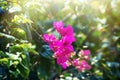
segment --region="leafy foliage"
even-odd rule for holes
[[[5,76],[11,80],[21,79],[22,80],[24,79],[45,80],[47,79],[52,80],[60,78],[66,79],[70,79],[69,77],[81,79],[100,80],[119,80],[120,78],[120,42],[120,20],[119,16],[120,14],[119,9],[120,1],[118,0],[62,0],[21,0],[23,1],[15,0],[0,0],[0,64],[3,68],[7,68],[7,70]],[[73,48],[77,51],[87,46],[91,51],[91,62],[92,68],[90,71],[86,72],[79,72],[75,70],[77,69],[72,68],[72,67],[65,70],[62,70],[60,66],[58,66],[53,58],[52,59],[53,52],[49,49],[48,44],[44,43],[42,39],[42,34],[45,33],[52,33],[56,35],[57,36],[59,36],[53,28],[52,25],[53,21],[63,20],[62,21],[67,24],[65,24],[65,25],[69,24],[73,26],[77,40],[73,45],[76,46]],[[5,77],[0,77],[2,79],[7,78]]]

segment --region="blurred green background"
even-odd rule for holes
[[[3,80],[120,80],[120,0],[0,0],[0,79]],[[86,46],[91,50],[91,58],[90,62],[92,66],[92,69],[88,71],[84,72],[80,72],[75,69],[76,68],[70,67],[64,71],[60,66],[56,64],[56,61],[52,57],[53,52],[49,49],[48,45],[42,40],[42,34],[46,33],[50,33],[54,34],[58,37],[59,35],[55,30],[52,25],[54,21],[59,21],[61,20],[67,25],[69,24],[73,26],[75,34],[77,41],[73,43],[75,51],[77,52],[82,49]]]

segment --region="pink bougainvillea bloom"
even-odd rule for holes
[[[72,52],[71,52],[70,56],[71,54],[71,58],[73,58],[76,54],[76,52],[74,51]]]
[[[49,45],[51,50],[53,50],[55,52],[62,48],[62,44],[60,40],[58,40],[51,42]]]
[[[64,27],[64,23],[61,21],[57,21],[59,22],[54,22],[53,25],[58,32],[63,36],[70,36],[71,41],[74,42],[76,40],[74,36],[74,31],[72,27],[73,26],[68,25],[65,29]]]
[[[67,60],[66,62],[62,63],[61,62],[61,66],[64,68],[62,69],[66,69],[69,65]]]
[[[85,59],[90,60],[90,50],[82,50],[79,52],[79,56],[80,55],[84,56]]]
[[[59,57],[61,57],[67,55],[68,56],[69,55],[70,57],[70,53],[74,51],[73,46],[71,44],[67,43],[66,43],[63,41],[60,40],[55,42],[51,44],[50,45],[51,49],[55,52],[54,55],[54,56]]]
[[[64,28],[64,30],[63,30],[61,35],[63,36],[63,39],[64,37],[68,39],[71,39],[69,40],[70,42],[75,42],[76,40],[74,36],[74,30],[73,30],[73,27],[69,25],[66,28]],[[71,41],[70,40],[71,40]]]
[[[80,61],[78,60],[80,59],[75,59],[72,61],[74,67],[75,66],[79,66]]]
[[[65,34],[61,36],[67,35],[69,36],[73,35],[72,36],[74,35],[74,31],[72,26],[68,25],[65,29]]]
[[[43,38],[44,41],[49,43],[57,40],[55,36],[52,34],[45,34],[44,33]]]
[[[74,51],[74,49],[72,45],[67,45],[63,47],[65,48],[63,49],[68,50],[66,52],[70,53]]]
[[[61,21],[57,21],[59,22],[54,22],[53,25],[58,31],[59,29],[64,27],[64,23]]]
[[[70,64],[71,66],[71,64],[77,68],[81,71],[87,70],[91,69],[91,66],[84,60],[80,61],[81,58],[82,60],[81,56],[82,57],[88,60],[90,59],[89,55],[90,57],[90,51],[88,50],[82,50],[79,52],[80,58],[79,60],[79,58],[75,59],[71,59],[77,54],[74,52],[74,49],[72,45],[72,43],[76,41],[76,39],[74,35],[74,31],[72,26],[68,25],[69,26],[64,27],[64,23],[61,21],[57,21],[59,22],[54,22],[53,25],[54,27],[61,36],[61,39],[57,39],[54,35],[50,34],[45,34],[43,35],[43,39],[44,41],[49,43],[50,48],[54,53],[54,58],[56,58],[57,62],[57,64],[61,65],[65,70]]]
[[[50,49],[54,52],[54,56],[57,60],[57,64],[61,65],[62,66],[64,67],[62,68],[66,68],[65,62],[71,57],[71,52],[75,51],[74,50],[72,45],[72,41],[73,43],[75,41],[74,32],[72,26],[70,26],[70,25],[65,28],[64,27],[64,23],[61,21],[57,21],[59,22],[54,22],[53,25],[55,29],[59,32],[62,38],[59,40],[58,41],[54,35],[50,35],[46,34],[43,36],[44,41],[49,43]]]
[[[91,68],[91,66],[84,60],[83,59],[80,63],[80,65],[78,69],[81,71],[88,70],[92,69]]]
[[[67,45],[72,44],[72,42],[76,41],[73,39],[73,36],[63,36],[61,40],[63,44],[63,45]]]
[[[64,32],[64,23],[61,21],[57,21],[59,22],[54,22],[53,25],[56,30],[61,34],[64,34],[65,30]]]
[[[62,51],[64,50],[57,50],[54,54],[55,57],[58,58],[63,56],[67,54]]]
[[[57,59],[57,63],[60,64],[61,64],[67,61],[69,57],[67,56],[61,56],[63,57],[58,57]]]
[[[54,54],[56,57],[57,58],[64,56],[69,57],[71,56],[71,52],[74,50],[72,48],[72,51],[70,47],[70,49],[66,47],[62,47],[64,48],[59,48]]]

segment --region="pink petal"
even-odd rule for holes
[[[90,70],[91,68],[91,66],[84,60],[82,60],[80,64],[79,70],[81,71],[86,70]]]
[[[84,59],[90,60],[90,50],[82,50],[81,49],[80,54],[86,58]]]
[[[78,66],[79,64],[79,60],[78,59],[74,59],[72,62],[74,66]]]
[[[61,34],[64,34],[65,30],[64,32],[64,23],[61,21],[57,21],[59,22],[54,22],[53,25],[57,31]]]
[[[67,61],[61,64],[64,70],[65,69],[69,66],[67,63]]]
[[[52,34],[44,34],[43,36],[43,40],[46,42],[52,42],[56,40],[57,40],[55,36]]]

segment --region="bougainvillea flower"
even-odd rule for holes
[[[84,60],[83,59],[80,63],[80,65],[78,69],[81,71],[88,70],[92,69],[91,68],[91,66]]]
[[[73,43],[74,41],[75,43],[75,40],[73,36],[63,36],[61,40],[61,41],[63,44],[64,45],[68,45]]]
[[[63,47],[65,48],[63,49],[67,50],[68,53],[70,53],[74,51],[74,49],[72,45],[67,45]]]
[[[84,57],[85,59],[90,60],[90,50],[81,50],[79,53],[79,55]]]
[[[65,62],[60,65],[64,68],[62,69],[66,69],[68,66],[66,62]]]
[[[43,38],[44,41],[49,43],[57,40],[55,36],[52,34],[45,34],[44,33]]]
[[[56,29],[57,30],[58,30],[64,27],[64,23],[61,21],[57,21],[59,22],[54,22],[53,25]]]
[[[58,32],[63,36],[70,36],[72,42],[73,41],[74,42],[76,40],[74,36],[74,31],[72,27],[73,26],[68,25],[65,29],[64,27],[64,23],[61,21],[57,21],[59,22],[54,22],[53,25]]]
[[[65,30],[64,32],[64,23],[61,21],[57,21],[59,22],[54,22],[53,25],[56,30],[61,34],[64,34]]]
[[[63,57],[63,56],[70,57],[71,55],[71,51],[67,49],[63,48],[58,50],[54,53],[54,55],[56,58]]]
[[[57,41],[52,41],[54,42],[49,43],[50,49],[54,51],[54,52],[58,51],[58,49],[62,48],[62,44],[60,40],[55,40]]]
[[[76,41],[76,39],[74,35],[74,31],[72,26],[68,25],[69,26],[64,27],[64,23],[61,21],[57,21],[59,22],[54,22],[53,25],[54,27],[61,36],[61,39],[57,39],[54,35],[50,34],[44,34],[43,36],[43,40],[48,43],[50,48],[54,53],[54,58],[56,58],[57,62],[57,64],[61,65],[63,69],[66,69],[69,65],[70,67],[70,64],[74,66],[80,70],[81,71],[87,70],[91,69],[91,66],[84,60],[80,60],[84,58],[85,59],[89,60],[90,59],[89,55],[90,57],[90,51],[88,50],[82,50],[79,52],[79,56],[80,58],[75,59],[71,59],[74,58],[75,55],[77,55],[73,48],[72,43]]]
[[[63,68],[64,69],[65,69],[69,66],[71,65],[69,61],[67,61],[65,62],[61,64],[60,64]]]
[[[67,61],[69,57],[65,56],[61,56],[63,57],[58,57],[57,59],[57,63],[60,64],[61,64]]]
[[[72,26],[68,25],[65,29],[65,34],[61,36],[67,35],[69,36],[73,35],[72,36],[74,35],[74,31]]]
[[[79,66],[80,61],[78,60],[80,59],[74,59],[72,62],[74,66]]]

